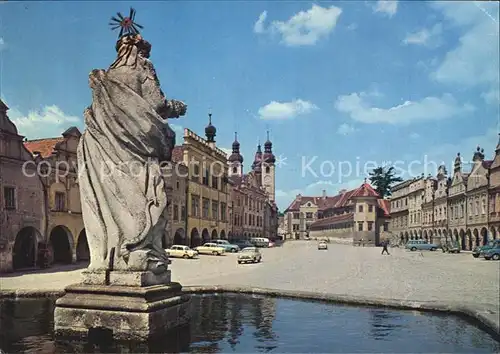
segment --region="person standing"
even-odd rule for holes
[[[388,251],[388,241],[386,240],[384,240],[382,244],[383,245],[383,249],[381,253],[383,255],[385,251],[388,254],[386,255],[390,255],[390,253]]]

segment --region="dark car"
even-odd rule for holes
[[[231,243],[238,246],[241,249],[248,247],[254,247],[254,244],[247,240],[233,240]]]
[[[486,260],[491,260],[489,259],[496,260],[500,260],[500,243],[496,243],[495,246],[492,247],[484,251],[482,251],[482,254]]]
[[[472,252],[472,254],[474,258],[478,258],[483,256],[485,252],[492,248],[495,248],[500,246],[500,240],[494,240],[492,241],[491,241],[486,245],[474,248],[474,249]]]

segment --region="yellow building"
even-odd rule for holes
[[[231,190],[228,181],[228,169],[226,153],[217,147],[215,141],[216,129],[211,123],[211,114],[209,114],[209,125],[205,128],[206,140],[189,129],[184,129],[184,141],[182,146],[175,146],[173,157],[174,162],[179,162],[188,167],[187,194],[186,203],[188,212],[185,226],[186,236],[182,243],[195,247],[212,239],[226,239],[231,226],[229,219],[230,195]]]

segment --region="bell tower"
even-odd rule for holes
[[[235,132],[235,139],[232,145],[232,153],[229,157],[228,159],[229,169],[229,176],[237,176],[241,177],[243,174],[243,158],[241,154],[240,153],[240,144],[238,141],[237,136],[237,132]]]
[[[262,185],[267,192],[271,201],[275,201],[275,164],[276,160],[275,156],[272,151],[272,143],[269,137],[269,131],[267,131],[267,140],[264,145],[264,152],[262,162]]]

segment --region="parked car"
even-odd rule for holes
[[[328,248],[327,243],[323,241],[320,241],[318,244],[318,250],[327,250]]]
[[[200,254],[216,255],[220,256],[224,254],[226,249],[220,246],[215,243],[206,243],[201,246],[196,247],[195,250]]]
[[[254,244],[247,240],[234,240],[230,243],[236,245],[241,249],[239,250],[241,250],[247,247],[254,247]]]
[[[449,242],[445,243],[441,246],[443,253],[452,253],[456,254],[460,253],[460,245],[455,241],[447,241]]]
[[[165,250],[170,257],[179,258],[194,258],[198,255],[197,251],[193,250],[189,247],[184,245],[174,245],[168,249]]]
[[[221,247],[223,247],[227,253],[228,252],[236,253],[240,251],[240,247],[238,245],[230,243],[226,240],[218,239],[219,240],[214,240],[213,243],[215,243]]]
[[[405,246],[405,248],[410,250],[412,251],[421,250],[425,250],[436,251],[439,247],[438,245],[431,243],[427,243],[426,241],[422,240],[410,240]]]
[[[268,247],[269,245],[269,240],[268,238],[256,237],[255,238],[251,238],[250,241],[254,246],[255,247]]]
[[[493,247],[481,252],[484,252],[483,255],[486,260],[491,260],[489,259],[496,260],[500,260],[500,242],[496,242]]]
[[[256,247],[247,247],[242,250],[238,256],[238,264],[251,262],[252,263],[257,263],[261,262],[262,258],[262,256],[258,248]]]
[[[494,241],[490,241],[487,245],[476,247],[472,252],[472,256],[475,258],[479,258],[479,257],[484,255],[484,252],[490,249],[490,248],[494,248],[498,245],[500,244],[500,240],[492,240]]]

